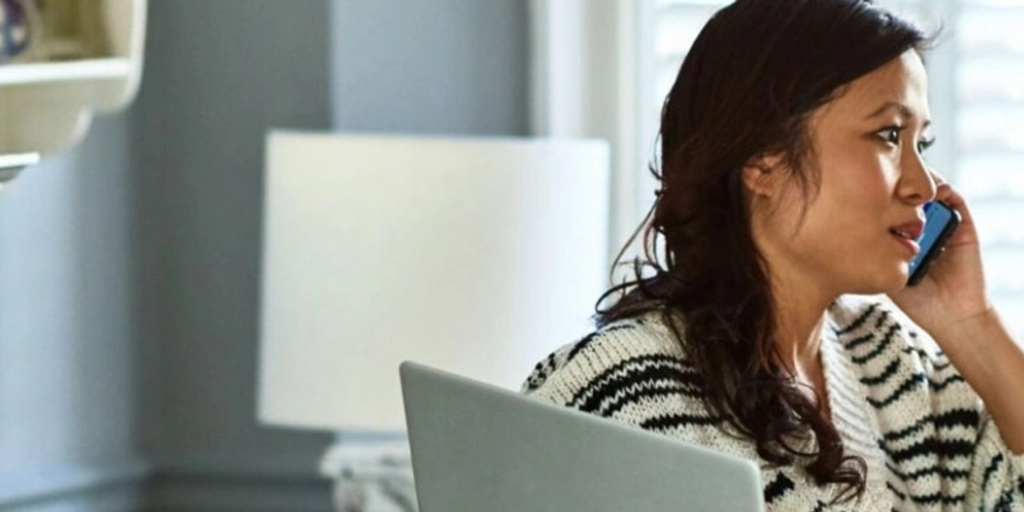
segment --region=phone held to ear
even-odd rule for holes
[[[961,222],[961,215],[952,208],[939,201],[934,201],[924,205],[926,219],[924,231],[917,241],[921,250],[910,263],[910,276],[908,282],[909,286],[917,285],[925,276],[930,266],[941,253],[946,243]]]

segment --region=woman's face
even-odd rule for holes
[[[935,196],[935,183],[920,151],[931,142],[926,73],[919,55],[913,50],[848,85],[844,94],[814,113],[808,125],[815,150],[807,164],[809,172],[820,172],[820,188],[811,187],[805,196],[791,176],[767,199],[776,210],[761,225],[760,243],[773,269],[827,286],[831,293],[879,293],[902,289],[908,278],[909,263],[915,255],[914,244],[907,241],[919,236],[924,218],[922,206]]]

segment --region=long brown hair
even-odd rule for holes
[[[704,374],[705,402],[710,411],[756,442],[759,457],[779,465],[793,464],[796,456],[814,457],[806,468],[819,484],[838,483],[844,487],[837,500],[847,501],[863,494],[866,468],[861,457],[845,455],[837,430],[818,405],[794,388],[792,376],[769,357],[777,352],[772,294],[764,260],[751,235],[749,198],[740,179],[743,165],[757,155],[780,154],[806,193],[817,185],[816,171],[808,171],[814,152],[807,123],[813,112],[842,94],[844,86],[914,48],[921,55],[935,38],[926,37],[920,29],[865,0],[739,0],[717,12],[704,27],[686,57],[662,110],[660,135],[661,173],[653,163],[650,170],[661,185],[650,213],[616,259],[617,267],[626,249],[643,230],[645,257],[632,260],[633,279],[613,286],[598,299],[594,320],[598,326],[660,308],[691,361]],[[799,452],[786,438],[805,438],[809,429],[817,436],[819,450],[810,454]],[[670,317],[674,312],[684,319],[685,338]],[[666,261],[660,263],[655,242],[662,236]],[[617,292],[618,300],[606,310],[600,304]]]

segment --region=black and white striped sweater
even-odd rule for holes
[[[658,311],[610,324],[573,343],[561,347],[539,363],[523,385],[522,392],[566,406],[753,460],[760,465],[768,511],[911,510],[1024,511],[1024,456],[1011,452],[976,394],[929,336],[886,302],[845,295],[828,309],[821,353],[831,414],[847,452],[861,455],[868,464],[866,492],[858,502],[827,506],[840,489],[837,485],[818,486],[800,464],[776,468],[758,457],[754,443],[725,435],[725,424],[710,417],[701,399],[700,378]],[[804,449],[816,446],[812,438]]]

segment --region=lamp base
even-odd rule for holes
[[[418,510],[408,441],[406,437],[381,441],[361,441],[347,440],[339,436],[338,441],[327,449],[320,463],[320,473],[335,481],[333,498],[337,512],[414,512]]]

